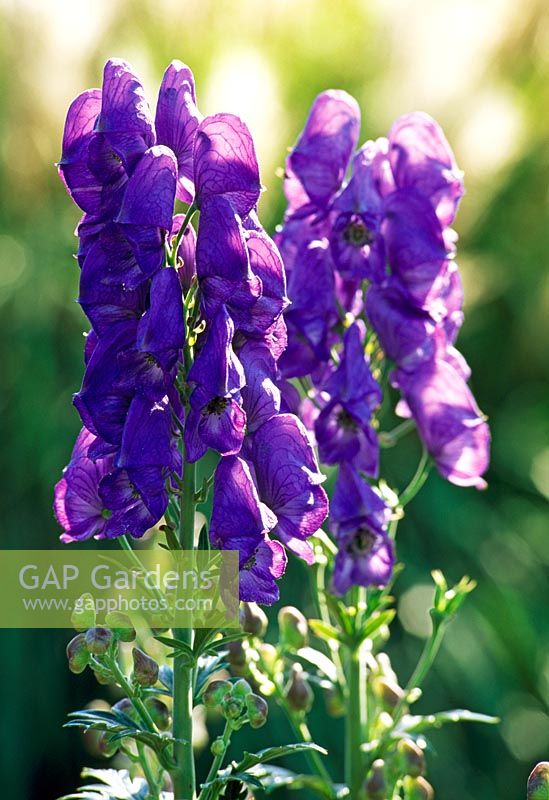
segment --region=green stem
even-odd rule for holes
[[[222,741],[224,746],[221,752],[217,754],[212,762],[208,774],[204,783],[207,784],[213,781],[216,777],[218,772],[222,765],[228,748],[230,744],[230,739],[232,732],[232,727],[228,719],[227,721],[222,736]],[[204,786],[201,791],[199,796],[199,800],[214,800],[215,796],[211,787]]]
[[[173,772],[174,800],[195,800],[195,768],[192,742],[193,726],[192,716],[193,706],[193,669],[188,664],[185,655],[181,654],[174,659],[174,686],[173,733],[175,741],[174,750],[176,766]],[[194,546],[195,497],[196,467],[185,460],[184,465],[179,531],[179,541],[182,550],[192,550]],[[193,628],[174,629],[174,637],[193,647]]]
[[[302,719],[298,719],[294,712],[284,703],[283,707],[292,728],[295,734],[301,741],[309,743],[313,741],[311,733],[306,722]],[[314,771],[325,780],[329,787],[333,786],[333,781],[318,752],[314,750],[308,750],[305,754],[310,767]]]
[[[429,462],[429,455],[425,447],[422,452],[422,455],[415,473],[408,486],[404,489],[399,498],[399,502],[402,507],[405,507],[418,493],[424,484],[429,474],[431,466]]]
[[[407,419],[389,431],[381,431],[378,436],[379,441],[381,448],[393,448],[406,434],[415,429],[415,422],[411,419]]]
[[[182,239],[189,224],[193,216],[197,209],[197,205],[193,202],[189,207],[186,213],[181,226],[173,242],[169,262],[175,268],[177,259],[177,252]]]
[[[154,776],[146,755],[144,746],[141,742],[137,742],[137,749],[139,756],[139,761],[148,785],[149,795],[152,800],[159,800],[160,796],[160,789]]]
[[[358,646],[349,652],[347,681],[348,689],[348,698],[346,720],[345,743],[345,776],[346,782],[349,787],[351,800],[358,800],[360,788],[364,777],[364,767],[361,747],[366,723],[366,685],[365,664],[361,652],[362,647]]]
[[[113,656],[107,660],[108,665],[111,669],[117,680],[117,681],[132,703],[149,731],[155,732],[156,730],[154,723],[146,707],[141,698],[137,696],[133,688],[126,678],[124,673],[120,667],[115,656]]]

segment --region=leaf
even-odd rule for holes
[[[224,649],[230,643],[246,637],[248,635],[243,631],[232,634],[228,634],[217,640],[213,640],[202,652],[205,654],[215,655],[219,651]]]
[[[361,642],[370,637],[382,627],[390,624],[396,615],[396,610],[391,609],[381,612],[376,616],[367,620],[360,632],[360,642]]]
[[[173,668],[168,665],[161,665],[159,668],[159,680],[162,684],[169,692],[172,697],[173,695],[173,684],[174,686]]]
[[[149,794],[146,782],[141,778],[131,779],[127,770],[102,769],[93,769],[87,768],[82,771],[82,778],[91,778],[100,782],[85,785],[81,787],[74,793],[65,796],[59,800],[146,800]],[[161,800],[168,800],[168,794],[162,793]]]
[[[434,728],[439,728],[446,723],[467,722],[473,722],[487,724],[499,724],[499,718],[474,712],[464,709],[456,709],[428,715],[405,715],[397,727],[395,732],[402,733],[417,733]]]
[[[282,788],[294,790],[307,789],[328,800],[347,797],[349,793],[348,787],[341,785],[333,786],[317,775],[298,774],[286,769],[268,764],[252,767],[252,774],[258,778],[264,791],[268,794]]]
[[[190,666],[195,665],[195,655],[191,647],[187,643],[173,637],[155,636],[155,639],[166,646],[172,648],[174,652],[168,655],[168,657],[172,655],[184,655],[186,658],[186,663]]]
[[[235,770],[240,772],[245,771],[256,765],[265,763],[271,760],[294,754],[313,750],[327,756],[327,751],[323,748],[311,742],[302,742],[285,745],[276,746],[263,749],[256,753],[245,752],[241,761],[235,766]]]
[[[333,683],[337,683],[337,671],[335,666],[328,656],[321,652],[311,647],[302,647],[297,652],[297,656],[303,659],[317,668],[320,673],[329,679]]]
[[[341,634],[335,627],[319,619],[309,619],[309,626],[315,635],[319,638],[325,641],[341,641]]]
[[[214,673],[226,668],[228,665],[223,655],[215,656],[201,656],[198,661],[195,684],[194,699],[198,699],[205,685],[209,679]]]

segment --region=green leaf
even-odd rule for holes
[[[381,627],[390,625],[396,614],[396,610],[390,609],[380,613],[376,616],[367,620],[367,621],[360,631],[360,642],[372,637]]]
[[[335,666],[328,656],[321,652],[311,647],[302,647],[297,652],[297,656],[312,665],[316,667],[319,672],[326,677],[333,683],[337,683],[337,671]]]
[[[242,760],[235,766],[235,770],[240,772],[245,771],[256,765],[265,763],[271,760],[294,754],[313,750],[318,752],[323,755],[327,755],[327,751],[314,743],[306,742],[276,746],[263,749],[256,753],[251,753],[245,752]]]
[[[264,791],[269,794],[279,789],[299,790],[307,789],[328,800],[333,800],[348,797],[349,793],[348,787],[341,785],[332,785],[317,775],[298,774],[286,769],[268,764],[252,767],[252,774],[258,778]]]
[[[205,654],[214,655],[221,650],[226,649],[226,645],[232,642],[246,637],[247,635],[245,631],[240,631],[233,634],[228,634],[219,639],[213,640],[211,642],[202,652]]]
[[[342,641],[341,634],[335,627],[319,619],[312,619],[308,620],[310,628],[317,637],[325,641]]]
[[[487,724],[499,724],[499,718],[474,712],[464,709],[456,709],[428,715],[405,715],[395,730],[400,733],[419,733],[434,728],[439,728],[448,723],[467,722],[473,722]]]
[[[186,663],[190,666],[195,664],[195,655],[191,647],[187,643],[173,637],[155,636],[154,638],[161,643],[173,649],[173,653],[168,654],[168,658],[171,655],[185,655],[186,659]]]
[[[100,782],[85,785],[81,787],[74,793],[64,796],[59,800],[146,800],[149,794],[146,782],[141,778],[131,779],[127,770],[102,769],[88,769],[82,771],[82,778],[91,778]],[[162,793],[162,800],[167,800],[167,795]]]

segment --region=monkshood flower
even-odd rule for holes
[[[239,551],[239,584],[241,600],[266,604],[271,604],[279,599],[279,591],[276,582],[284,573],[287,561],[284,547],[278,542],[270,540],[269,535],[277,525],[277,518],[267,506],[260,501],[248,464],[241,458],[234,456],[221,459],[215,473],[213,507],[210,529],[210,538],[213,546],[220,549],[233,549]]]
[[[379,447],[376,434],[372,426],[373,411],[381,404],[382,396],[380,387],[371,374],[369,361],[364,351],[364,325],[356,321],[346,332],[343,339],[343,348],[339,365],[323,385],[323,394],[328,395],[329,399],[315,421],[315,432],[321,461],[327,464],[351,463],[368,475],[376,478],[379,467]]]
[[[331,502],[330,517],[330,525],[338,546],[332,581],[332,591],[338,595],[343,595],[352,586],[386,586],[391,576],[395,560],[393,544],[387,533],[387,528],[390,517],[390,510],[379,495],[350,464],[343,464],[340,468]]]

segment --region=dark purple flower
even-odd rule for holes
[[[273,531],[289,549],[311,564],[314,558],[312,549],[306,540],[318,530],[326,517],[328,510],[327,496],[321,484],[326,478],[319,472],[314,452],[303,424],[291,414],[281,414],[273,417],[259,428],[252,437],[250,455],[253,464],[260,499],[275,513],[279,523]]]
[[[180,61],[174,60],[166,69],[159,92],[155,122],[157,142],[171,148],[177,159],[178,169],[177,198],[184,202],[191,203],[194,196],[193,171],[193,148],[195,133],[203,117],[197,109],[194,79],[191,69]]]
[[[63,138],[62,155],[58,167],[60,176],[75,203],[87,213],[98,215],[102,210],[103,190],[103,184],[97,180],[90,170],[88,163],[88,152],[96,120],[101,108],[101,91],[97,89],[91,89],[82,93],[72,102],[67,113]]]
[[[108,519],[110,515],[99,495],[98,487],[100,482],[113,468],[112,458],[99,459],[93,462],[88,456],[88,450],[97,438],[83,427],[78,436],[72,453],[70,462],[64,470],[62,479],[55,485],[54,500],[54,513],[64,532],[61,536],[61,540],[66,543],[88,539],[92,537],[103,538]]]
[[[387,526],[390,516],[390,511],[381,498],[363,478],[348,464],[343,464],[340,469],[334,491],[330,512],[330,524],[338,545],[337,553],[332,581],[332,589],[336,595],[343,595],[353,586],[386,586],[391,576],[395,560],[393,544],[387,534]]]
[[[221,195],[232,203],[237,213],[243,216],[249,212],[256,206],[261,190],[257,160],[252,137],[246,125],[236,116],[229,114],[217,114],[205,118],[197,129],[194,141],[194,176],[197,203],[200,209],[207,199]]]
[[[287,161],[285,189],[289,204],[289,215],[297,213],[301,216],[309,214],[317,209],[325,209],[341,186],[350,160],[358,139],[360,124],[360,111],[356,100],[344,91],[331,90],[321,93],[314,101],[304,128]]]
[[[213,506],[210,529],[210,538],[214,548],[239,550],[240,600],[271,604],[280,598],[276,581],[285,572],[286,556],[282,545],[269,539],[268,534],[276,527],[277,519],[270,509],[260,501],[249,467],[245,461],[235,456],[221,459],[216,470],[214,483]]]
[[[452,151],[439,125],[427,113],[415,112],[399,117],[393,125],[389,134],[389,157],[396,185],[400,188],[413,188],[430,200],[443,226],[452,224],[460,199],[463,194],[463,174],[458,168]]]
[[[104,534],[108,539],[124,535],[140,538],[160,520],[168,504],[168,496],[165,486],[165,479],[161,470],[157,467],[133,470],[116,469],[104,477],[99,486],[99,494],[105,505],[111,512]]]
[[[280,391],[275,382],[276,378],[276,364],[272,354],[265,343],[250,340],[240,350],[238,356],[244,370],[246,384],[242,389],[243,406],[247,416],[247,429],[249,433],[253,433],[272,417],[279,413],[281,400]]]
[[[380,387],[371,374],[369,362],[364,350],[364,331],[359,323],[354,323],[345,333],[340,363],[335,371],[328,377],[323,386],[324,393],[330,397],[327,403],[318,416],[315,423],[315,432],[321,461],[328,464],[335,464],[349,461],[369,475],[376,476],[379,468],[379,447],[376,434],[372,426],[372,415],[374,410],[381,402],[382,396]]]
[[[239,452],[244,436],[246,424],[246,415],[242,407],[241,390],[245,383],[243,368],[232,349],[234,325],[225,307],[221,306],[211,323],[207,337],[188,374],[188,382],[195,385],[190,400],[190,408],[185,427],[185,445],[188,461],[197,461],[210,447],[223,455],[232,455]]]
[[[273,326],[289,303],[286,293],[286,278],[283,263],[279,252],[274,242],[264,231],[252,230],[247,232],[245,240],[249,258],[250,268],[254,276],[261,281],[261,294],[250,309],[249,314],[249,319],[244,318],[241,322],[240,329],[250,336],[261,336]]]
[[[448,360],[434,359],[409,372],[403,369],[397,370],[394,379],[416,423],[420,435],[427,449],[432,456],[440,473],[449,481],[459,486],[472,486],[481,489],[487,485],[481,477],[488,467],[489,459],[490,432],[487,423],[463,377]]]

